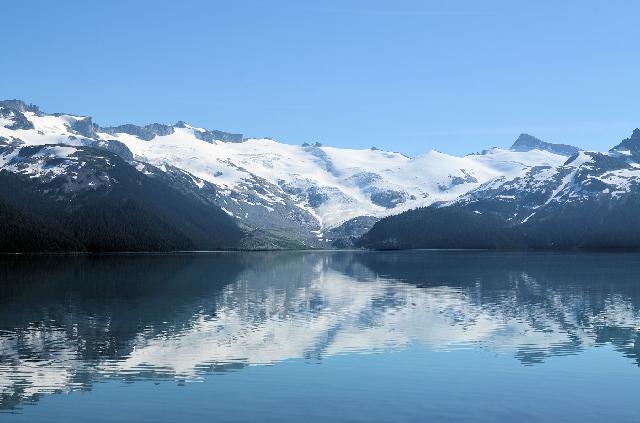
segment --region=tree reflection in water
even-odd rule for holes
[[[106,377],[128,380],[194,380],[212,372],[234,371],[248,365],[271,364],[300,357],[319,361],[335,354],[391,351],[415,344],[435,352],[477,347],[514,355],[524,365],[537,365],[550,356],[575,354],[606,343],[639,365],[640,317],[637,256],[632,254],[574,254],[416,251],[412,252],[308,252],[153,255],[5,257],[0,260],[0,408],[8,409],[37,400],[43,394],[86,389]]]

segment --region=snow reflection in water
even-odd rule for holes
[[[577,354],[596,345],[608,344],[638,364],[639,292],[636,282],[640,273],[634,255],[583,255],[446,252],[336,253],[268,253],[138,256],[3,258],[0,264],[0,379],[1,407],[7,410],[38,399],[43,394],[85,389],[106,378],[192,381],[208,373],[238,370],[248,365],[264,365],[297,358],[318,361],[337,354],[391,352],[415,344],[432,351],[450,351],[465,348],[481,348],[515,356],[525,365],[534,365],[553,355]]]

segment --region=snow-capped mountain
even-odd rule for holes
[[[607,152],[577,151],[562,164],[533,166],[516,175],[505,175],[494,178],[451,201],[388,219],[367,235],[363,245],[383,247],[425,247],[538,248],[640,248],[640,139],[640,129],[635,129],[631,136]],[[455,233],[454,227],[463,227],[466,233]],[[537,149],[541,143],[531,142]],[[570,152],[564,145],[562,151]],[[416,227],[411,222],[421,222]]]
[[[81,189],[94,189],[97,183],[109,188],[109,182],[96,176],[85,177],[80,164],[72,165],[78,148],[94,148],[117,155],[142,174],[152,176],[161,172],[180,177],[183,190],[192,190],[231,216],[239,227],[261,239],[265,234],[282,242],[289,240],[304,246],[325,246],[338,240],[341,246],[365,232],[377,219],[419,207],[451,202],[470,196],[500,182],[517,180],[539,173],[541,169],[556,169],[577,151],[576,147],[546,143],[523,134],[510,150],[494,148],[481,153],[458,157],[432,151],[414,158],[374,148],[363,150],[333,148],[315,144],[290,145],[267,139],[244,138],[239,134],[208,130],[180,122],[173,125],[153,124],[142,126],[127,124],[114,127],[101,127],[85,116],[59,113],[49,114],[18,100],[0,101],[0,135],[4,148],[0,154],[0,168],[39,183],[46,183],[62,178],[66,180],[65,192]],[[23,159],[34,146],[48,146],[28,160]]]
[[[234,220],[217,207],[210,199],[216,192],[210,184],[196,185],[189,176],[176,169],[161,170],[142,163],[129,163],[110,151],[84,146],[72,146],[51,144],[26,146],[6,139],[0,141],[0,156],[3,162],[0,180],[0,252],[81,251],[132,251],[236,248],[244,235]]]

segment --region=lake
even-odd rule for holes
[[[408,251],[404,252],[284,252],[139,255],[0,257],[0,421],[14,422],[205,422],[218,421],[329,422],[414,421],[639,422],[640,410],[640,254],[597,253],[528,253]]]

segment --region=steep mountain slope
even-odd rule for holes
[[[580,149],[570,145],[549,143],[527,134],[522,133],[514,143],[511,148],[512,151],[516,151],[525,152],[535,150],[539,150],[546,151],[562,155],[572,156],[580,151]]]
[[[207,197],[235,220],[240,227],[252,234],[246,241],[253,245],[292,245],[312,247],[347,246],[380,218],[418,207],[452,201],[484,184],[501,177],[512,179],[520,176],[537,166],[558,167],[575,151],[575,147],[545,143],[527,135],[510,150],[494,149],[462,157],[456,157],[433,151],[415,158],[373,148],[365,150],[338,149],[315,144],[289,145],[266,139],[243,139],[242,135],[202,129],[180,122],[173,125],[153,124],[142,126],[129,124],[112,127],[99,127],[88,117],[66,114],[45,114],[36,107],[17,100],[0,102],[0,136],[11,142],[21,141],[28,146],[51,144],[94,147],[114,153],[136,166],[147,165],[169,174],[177,173],[197,186],[194,190],[208,189],[216,193]]]
[[[640,155],[640,130],[636,129],[631,136],[606,153],[590,152],[577,152],[560,166],[534,166],[516,177],[502,176],[491,180],[453,201],[412,211],[380,221],[360,241],[358,245],[375,248],[554,248],[562,249],[640,248]]]
[[[0,214],[3,218],[0,222],[0,252],[55,251],[160,251],[229,248],[237,248],[244,234],[233,219],[219,209],[204,195],[194,196],[195,190],[188,185],[196,183],[181,177],[180,172],[164,172],[145,164],[132,165],[116,154],[92,147],[59,145],[43,145],[27,146],[17,141],[0,140]]]

